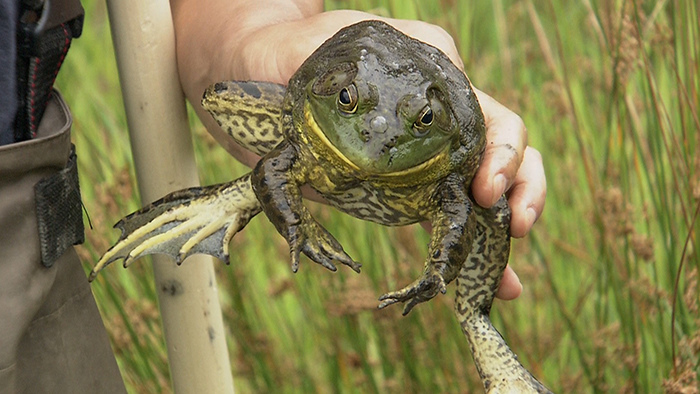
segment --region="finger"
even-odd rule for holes
[[[512,268],[508,265],[505,270],[499,288],[496,293],[496,297],[503,300],[512,300],[517,298],[522,292],[523,288],[521,283],[517,275]]]
[[[411,310],[420,302],[415,299],[417,298],[413,298],[407,303],[406,303],[402,312],[403,317],[404,316],[409,315],[407,314],[411,312]]]
[[[300,263],[300,252],[297,246],[290,246],[290,256],[292,272],[294,273],[298,272],[299,267]]]
[[[400,301],[397,299],[385,297],[386,295],[379,298],[380,304],[378,305],[378,309],[383,309]]]
[[[334,272],[337,271],[337,267],[336,267],[325,253],[323,249],[318,247],[314,245],[306,244],[303,250],[304,254],[308,257],[313,261],[321,265],[329,270]]]
[[[391,19],[387,18],[383,20],[388,23],[405,34],[413,38],[431,45],[443,51],[448,57],[459,69],[463,70],[464,66],[463,62],[452,37],[449,33],[439,26],[420,21],[413,20]]]
[[[472,191],[477,203],[484,207],[492,207],[503,194],[513,183],[523,158],[523,154],[527,143],[527,130],[521,118],[488,95],[475,88],[484,115],[486,127],[486,138],[487,142],[482,162],[472,182]]]
[[[322,251],[325,256],[330,260],[337,261],[347,266],[348,266],[356,272],[360,273],[361,264],[354,261],[342,248],[338,242],[332,248],[327,245],[321,245]]]
[[[261,76],[270,81],[284,84],[310,54],[325,41],[343,27],[365,20],[381,20],[410,36],[440,49],[462,70],[463,64],[452,37],[441,27],[420,21],[385,18],[363,12],[350,10],[335,10],[314,15],[307,18],[269,25],[258,30],[247,38],[247,44],[243,46],[243,50],[256,51],[255,56],[249,56],[245,53],[237,58],[244,62],[243,71],[248,79],[257,80]],[[265,51],[261,57],[260,48],[264,48],[273,46],[274,50]],[[289,40],[291,33],[296,39]],[[262,20],[267,20],[265,16],[261,16]]]
[[[511,235],[518,238],[525,236],[542,213],[544,208],[547,188],[544,170],[540,153],[535,149],[531,147],[527,147],[524,153],[523,161],[515,178],[513,185],[508,194],[508,198],[512,213],[511,222]]]

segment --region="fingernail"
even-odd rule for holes
[[[535,210],[536,209],[529,207],[526,211],[526,215],[527,227],[528,231],[534,224],[537,218],[537,214]]]
[[[519,277],[516,272],[514,272],[514,276],[517,281],[518,285],[519,283],[520,289],[521,291],[523,288],[522,282],[521,281]]]
[[[523,286],[521,281],[517,274],[511,269],[507,269],[508,272],[507,281],[503,281],[497,292],[497,297],[504,300],[512,300],[517,298],[521,294],[523,290]],[[504,275],[504,280],[506,277]]]
[[[493,178],[492,189],[493,192],[492,197],[492,203],[497,202],[500,197],[504,194],[506,186],[506,177],[502,174],[498,174]]]
[[[521,292],[522,293],[524,287],[523,286],[521,281],[520,281],[519,277],[516,272],[515,278],[516,276],[517,282],[518,283],[520,290],[519,288],[518,296]]]

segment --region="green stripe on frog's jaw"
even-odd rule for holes
[[[304,106],[304,118],[306,124],[314,135],[319,139],[321,143],[329,149],[339,158],[351,168],[356,171],[360,171],[360,168],[346,157],[326,136],[316,121],[313,115],[308,102]]]

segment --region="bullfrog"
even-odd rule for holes
[[[504,196],[490,209],[475,204],[468,188],[484,154],[486,129],[479,103],[468,77],[438,49],[407,36],[381,21],[366,21],[344,28],[319,47],[301,66],[286,86],[267,82],[229,81],[212,84],[203,95],[202,105],[235,141],[262,157],[252,171],[233,182],[178,191],[122,219],[116,226],[123,231],[119,240],[99,261],[90,276],[91,281],[105,265],[122,258],[125,266],[144,254],[163,253],[173,256],[179,265],[191,253],[206,253],[228,262],[228,243],[258,212],[263,212],[289,245],[292,271],[299,270],[300,254],[334,272],[338,262],[359,273],[362,265],[351,258],[338,241],[311,216],[302,199],[302,186],[308,185],[334,207],[357,218],[395,227],[428,220],[433,228],[422,275],[402,289],[380,296],[379,308],[403,302],[403,314],[409,313],[415,306],[445,292],[448,284],[456,280],[455,312],[471,346],[474,359],[487,391],[507,390],[548,392],[519,362],[488,318],[490,308],[508,259],[510,210]]]

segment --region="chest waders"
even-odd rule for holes
[[[84,237],[75,152],[70,142],[71,115],[61,96],[52,86],[73,38],[79,36],[82,29],[82,8],[78,0],[23,0],[19,7],[17,29],[17,91],[19,106],[14,125],[14,143],[0,146],[0,271],[0,393],[29,392],[123,393],[125,389],[97,308],[80,262],[73,246],[83,242]]]

